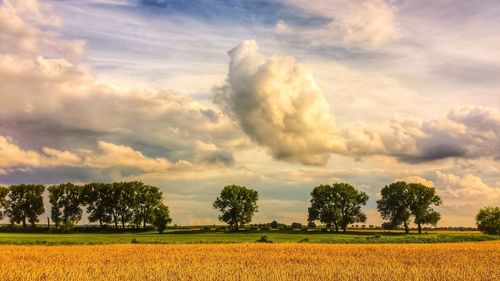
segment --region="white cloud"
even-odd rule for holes
[[[275,32],[279,34],[288,34],[293,33],[293,29],[283,20],[278,20],[274,28],[274,32]]]
[[[454,174],[437,171],[436,173],[437,181],[443,200],[443,205],[448,206],[474,205],[479,209],[482,205],[493,204],[495,205],[500,204],[500,186],[490,186],[484,182],[480,177],[471,174],[467,174],[460,176]]]
[[[81,40],[65,40],[60,38],[55,30],[61,23],[59,18],[53,14],[48,4],[34,0],[5,0],[0,6],[0,44],[0,52],[31,56],[43,53],[48,54],[64,54],[73,57],[78,57],[82,55],[84,50],[85,41]]]
[[[343,142],[334,136],[334,120],[329,113],[329,108],[324,98],[322,90],[317,86],[312,74],[304,65],[297,63],[293,57],[284,57],[274,56],[264,61],[261,61],[257,43],[253,41],[243,41],[240,45],[233,49],[229,53],[231,59],[229,67],[227,85],[217,89],[215,99],[239,124],[243,130],[256,142],[269,148],[271,154],[274,158],[307,164],[325,164],[331,152],[343,148]]]
[[[318,29],[310,29],[302,30],[301,35],[315,45],[334,46],[348,48],[371,49],[378,49],[387,45],[400,39],[402,31],[397,16],[395,7],[383,0],[363,0],[347,1],[343,0],[327,1],[314,1],[290,0],[289,2],[294,5],[322,16],[327,17],[332,19],[329,23]]]

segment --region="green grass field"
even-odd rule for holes
[[[118,244],[137,243],[163,243],[167,244],[182,243],[245,243],[254,242],[263,236],[267,236],[273,243],[293,243],[297,242],[316,243],[430,243],[453,242],[500,240],[500,236],[492,236],[471,232],[462,233],[452,232],[447,233],[442,231],[433,233],[417,234],[409,234],[393,233],[380,231],[360,232],[361,231],[342,233],[316,233],[272,231],[242,232],[238,233],[209,231],[203,232],[182,232],[178,231],[161,234],[154,232],[132,233],[83,233],[65,234],[43,233],[0,233],[0,244],[39,244],[58,245],[81,244]]]

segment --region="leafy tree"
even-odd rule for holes
[[[0,220],[4,218],[3,217],[6,207],[7,203],[6,198],[9,192],[9,189],[6,187],[4,187],[0,186]]]
[[[238,231],[240,226],[250,222],[254,212],[257,212],[257,205],[258,195],[257,191],[238,185],[229,185],[224,187],[219,196],[213,204],[214,209],[219,210],[222,214],[218,217],[220,221],[228,223],[230,228],[233,228]]]
[[[83,212],[81,208],[82,200],[82,187],[71,183],[67,183],[54,186],[48,187],[49,195],[49,201],[51,205],[51,217],[55,224],[57,229],[62,221],[66,225],[74,225],[80,221],[82,217]]]
[[[326,224],[328,228],[332,231],[334,226],[336,231],[338,232],[339,223],[340,219],[340,210],[337,202],[335,198],[336,193],[332,186],[328,185],[322,185],[315,187],[311,193],[312,198],[310,201],[312,206],[308,208],[308,221],[311,222],[318,220],[322,223]]]
[[[133,184],[125,182],[121,182],[117,183],[112,183],[112,200],[114,203],[112,206],[112,215],[116,228],[119,221],[124,229],[125,225],[131,223],[134,217],[134,212],[136,201],[136,189]]]
[[[318,220],[327,225],[332,231],[332,224],[334,227],[337,232],[340,226],[345,233],[348,225],[357,222],[366,222],[366,216],[361,210],[362,205],[365,205],[369,197],[365,192],[359,191],[352,186],[346,183],[336,183],[331,186],[329,185],[321,185],[313,189],[312,193],[311,206],[308,210],[309,212],[309,216],[308,220],[311,222]]]
[[[153,224],[157,229],[159,233],[163,233],[167,226],[167,224],[171,223],[172,219],[170,217],[169,210],[167,206],[163,204],[160,204],[153,209]]]
[[[28,220],[31,224],[33,228],[38,221],[38,217],[44,212],[43,198],[42,195],[45,189],[44,185],[39,185],[29,184],[31,185],[22,184],[20,185],[11,185],[9,188],[9,192],[8,196],[6,213],[9,218],[11,223],[22,223],[25,228]]]
[[[51,218],[53,222],[55,226],[57,230],[62,222],[62,218],[64,205],[63,204],[64,188],[63,184],[58,186],[51,186],[48,188],[49,196],[49,202],[51,205]]]
[[[414,217],[414,221],[417,225],[419,235],[421,232],[421,224],[429,224],[436,225],[440,218],[440,214],[430,207],[432,205],[439,206],[442,202],[440,198],[436,193],[436,189],[433,187],[428,187],[422,184],[418,183],[408,183],[409,191],[409,208],[411,213]]]
[[[381,193],[381,199],[377,201],[377,209],[381,214],[382,218],[390,222],[384,226],[394,229],[403,224],[406,233],[410,232],[409,231],[409,221],[410,217],[409,202],[409,198],[410,192],[407,183],[402,181],[398,181],[382,188]]]
[[[157,187],[145,185],[141,182],[131,182],[126,184],[132,185],[135,191],[134,210],[133,209],[134,224],[138,227],[142,222],[143,228],[146,228],[146,224],[151,223],[153,219],[153,212],[161,203],[162,198],[162,194]]]
[[[110,223],[112,220],[112,208],[114,204],[112,200],[112,185],[103,183],[91,183],[84,186],[82,192],[82,201],[85,206],[86,204],[86,211],[88,214],[88,218],[90,222],[94,222],[98,221],[100,226],[103,227],[103,223]]]
[[[479,230],[487,234],[494,235],[500,235],[500,207],[487,206],[487,207],[482,208],[479,212],[476,217],[476,223]]]

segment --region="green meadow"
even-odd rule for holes
[[[478,232],[430,231],[422,234],[411,233],[407,234],[379,231],[352,231],[337,233],[297,231],[244,231],[238,232],[194,231],[170,231],[160,235],[156,232],[124,233],[73,233],[69,234],[49,233],[0,233],[0,244],[45,245],[102,244],[118,244],[139,243],[162,244],[205,243],[254,243],[266,235],[266,241],[274,243],[350,243],[354,244],[375,243],[441,243],[475,241],[500,240],[500,236],[493,236],[482,234]]]

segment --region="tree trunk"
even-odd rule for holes
[[[23,224],[23,228],[27,227],[26,226],[26,219],[27,218],[23,217],[22,224]]]
[[[143,227],[145,230],[146,226],[146,220],[144,217],[143,223]]]
[[[238,222],[235,223],[236,231],[239,231],[239,226]]]
[[[422,224],[418,223],[418,233],[421,234],[421,225]]]
[[[335,231],[338,232],[339,232],[339,228],[337,223],[335,222],[334,221]]]
[[[407,221],[404,221],[404,223],[405,233],[408,234],[409,233],[409,229]]]
[[[347,226],[342,226],[342,227],[343,232],[347,232],[346,231]]]

